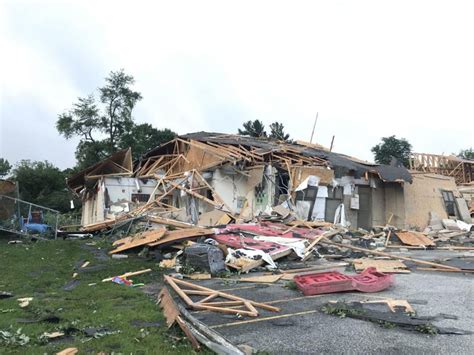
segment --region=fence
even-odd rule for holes
[[[4,195],[0,195],[0,230],[21,235],[27,235],[31,233],[38,234],[53,234],[56,239],[57,237],[59,218],[60,212],[53,209]]]

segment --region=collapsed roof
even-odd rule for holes
[[[131,176],[133,173],[133,168],[131,150],[130,148],[118,151],[107,158],[75,174],[67,179],[67,184],[70,189],[78,195],[85,187],[93,186],[98,179],[102,176],[108,175],[121,176]]]
[[[248,151],[254,155],[267,156],[271,154],[273,156],[282,157],[292,163],[299,162],[303,164],[312,160],[315,165],[326,166],[334,170],[337,177],[345,175],[353,175],[357,178],[363,177],[367,173],[373,173],[379,176],[383,181],[390,182],[412,182],[412,178],[408,170],[402,166],[396,166],[380,165],[362,161],[356,158],[346,155],[332,152],[319,145],[302,142],[291,143],[272,140],[264,138],[259,138],[229,134],[202,132],[197,132],[180,136],[174,140],[164,144],[148,152],[142,157],[138,167],[143,167],[144,162],[148,161],[150,158],[162,156],[164,154],[171,154],[176,153],[176,149],[173,144],[176,140],[186,144],[189,142],[197,142],[201,144],[206,144],[208,149],[212,152],[212,149],[238,148],[242,152]]]
[[[108,158],[74,175],[67,181],[69,188],[78,194],[85,187],[92,187],[100,176],[134,176],[138,178],[155,178],[163,176],[180,178],[186,171],[195,170],[207,170],[228,164],[235,170],[242,170],[247,166],[271,164],[291,173],[292,167],[320,167],[334,170],[336,177],[351,175],[357,178],[366,177],[370,174],[374,174],[380,177],[384,182],[412,182],[412,178],[408,170],[402,166],[392,166],[369,163],[347,155],[332,152],[320,145],[303,142],[286,142],[271,140],[267,138],[259,138],[229,134],[202,132],[195,132],[178,137],[149,151],[132,165],[130,149],[117,152]]]

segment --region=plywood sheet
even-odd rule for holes
[[[428,246],[435,245],[435,243],[429,238],[423,234],[418,232],[407,231],[405,232],[396,232],[396,236],[401,240],[403,244],[414,246]]]
[[[396,260],[381,260],[366,258],[356,259],[353,261],[354,267],[357,272],[360,272],[370,267],[375,267],[379,272],[388,273],[410,273],[410,271],[403,262]]]
[[[109,252],[110,255],[116,253],[133,248],[155,242],[164,236],[166,232],[165,228],[154,230],[150,230],[136,235],[130,240],[119,246],[115,249]]]

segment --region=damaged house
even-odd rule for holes
[[[416,222],[421,228],[428,223],[431,206],[417,206],[416,186],[426,184],[402,166],[391,166],[368,163],[346,155],[332,152],[319,145],[302,142],[291,143],[251,137],[216,133],[199,132],[180,136],[148,152],[137,161],[132,162],[130,150],[121,151],[68,179],[68,186],[83,198],[82,225],[87,226],[117,220],[123,215],[130,216],[136,211],[153,205],[153,209],[146,213],[156,216],[199,225],[212,225],[225,224],[232,220],[249,221],[261,215],[293,213],[301,220],[337,222],[346,226],[368,228],[374,225],[384,225],[388,223],[403,228]],[[447,218],[447,214],[439,217]]]

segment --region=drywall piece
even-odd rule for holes
[[[458,211],[462,220],[467,223],[472,223],[472,219],[470,215],[466,200],[463,198],[456,198],[456,203]]]

